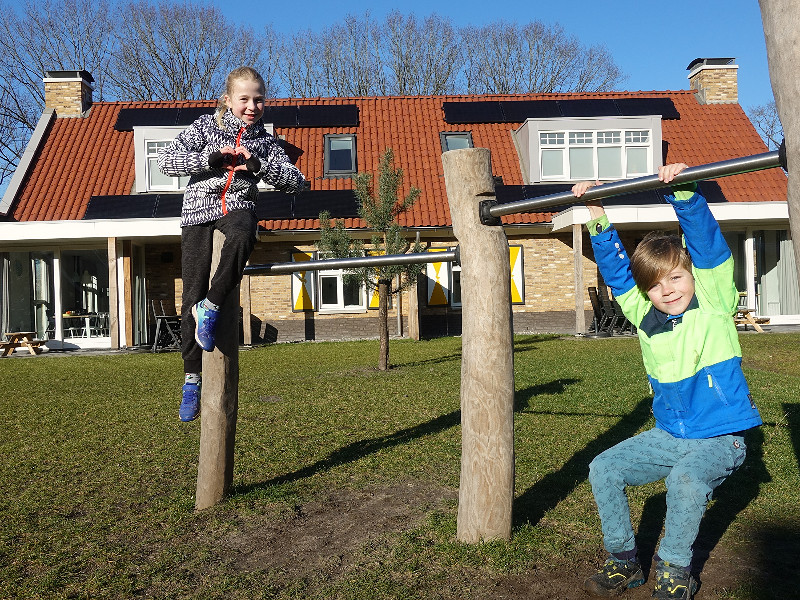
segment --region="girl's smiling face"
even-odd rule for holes
[[[679,315],[685,312],[695,293],[695,282],[692,273],[681,266],[677,266],[660,279],[647,290],[647,294],[656,309],[672,316]]]
[[[227,107],[230,108],[233,114],[247,125],[251,125],[256,122],[263,116],[265,101],[265,92],[261,83],[257,81],[247,78],[240,78],[233,82],[231,92],[231,94],[225,94],[225,102]]]

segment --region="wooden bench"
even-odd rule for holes
[[[745,308],[739,308],[734,316],[735,325],[743,325],[746,331],[748,326],[752,326],[758,333],[763,333],[763,329],[759,326],[762,324],[768,324],[771,320],[766,317],[755,318],[751,309]]]
[[[26,347],[31,355],[35,355],[41,351],[41,347],[45,341],[35,339],[35,332],[8,332],[4,335],[9,339],[5,342],[0,342],[3,357],[7,356],[17,348],[22,347]]]

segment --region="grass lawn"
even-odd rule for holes
[[[194,513],[200,423],[179,423],[176,409],[183,368],[178,353],[52,356],[0,359],[0,598],[428,598],[557,597],[523,594],[559,578],[579,588],[587,566],[602,556],[599,523],[587,480],[588,464],[598,452],[652,425],[648,388],[635,338],[595,340],[521,335],[515,339],[516,399],[516,493],[513,540],[466,546],[455,541],[460,451],[460,338],[391,342],[391,371],[376,371],[378,341],[273,345],[242,351],[234,482],[231,496],[213,509]],[[718,595],[698,594],[698,598],[797,598],[797,561],[800,556],[800,334],[742,335],[745,371],[766,425],[748,435],[748,462],[720,488],[700,531],[708,565],[719,564],[718,553],[739,567],[724,586],[707,584]],[[664,513],[664,485],[660,483],[629,490],[632,512],[642,549],[655,548]],[[558,598],[583,598],[579,589]]]

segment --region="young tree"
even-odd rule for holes
[[[366,250],[363,241],[351,238],[341,221],[333,222],[328,212],[320,213],[321,235],[318,247],[321,252],[336,258],[357,257],[365,254],[376,255],[403,254],[411,248],[415,253],[423,250],[418,243],[411,244],[403,236],[396,217],[412,207],[420,195],[420,190],[413,186],[404,198],[399,197],[403,181],[402,169],[393,167],[394,158],[392,149],[387,149],[381,157],[378,168],[377,189],[373,184],[373,174],[359,173],[354,176],[354,190],[359,202],[358,213],[372,232],[370,247]],[[414,283],[422,269],[421,265],[389,265],[376,268],[351,269],[345,276],[345,281],[365,284],[368,290],[378,290],[379,302],[378,314],[379,322],[380,351],[378,368],[383,371],[389,369],[388,307],[390,294],[398,294]],[[393,280],[398,284],[392,288]]]

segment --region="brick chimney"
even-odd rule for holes
[[[82,70],[57,70],[46,72],[43,80],[45,88],[45,108],[55,109],[57,117],[80,117],[85,116],[92,103],[92,96],[93,88],[91,84],[95,81],[89,72]]]
[[[696,90],[695,96],[701,104],[738,103],[738,88],[737,75],[738,65],[734,64],[735,58],[697,58],[686,68],[690,72],[688,76],[691,88]]]

